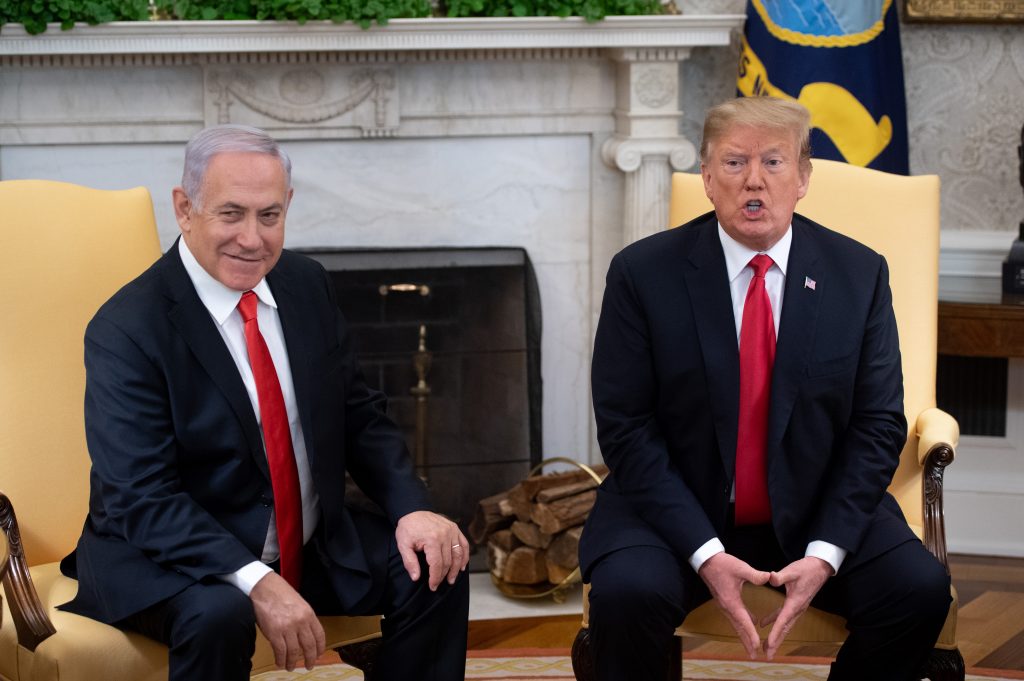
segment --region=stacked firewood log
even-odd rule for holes
[[[578,566],[578,546],[584,523],[595,501],[597,483],[590,474],[582,470],[569,471],[529,477],[508,490],[481,500],[469,529],[470,538],[479,546],[486,545],[489,569],[494,576],[508,584],[525,585],[561,584]],[[606,466],[598,466],[593,469],[602,477],[608,472]]]

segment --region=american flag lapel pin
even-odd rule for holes
[[[804,288],[809,289],[813,292],[816,288],[816,284],[815,280],[805,276]]]

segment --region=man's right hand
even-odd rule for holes
[[[755,659],[760,646],[760,640],[755,624],[755,619],[742,601],[742,588],[744,583],[748,582],[755,585],[763,585],[769,581],[771,573],[754,569],[747,563],[729,554],[722,552],[714,555],[705,561],[698,573],[708,587],[718,606],[734,628],[751,659]]]
[[[257,624],[271,645],[274,652],[276,666],[292,672],[300,662],[308,670],[312,670],[317,659],[325,652],[325,633],[311,606],[277,573],[271,572],[258,581],[249,594],[254,607]]]

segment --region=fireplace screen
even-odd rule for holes
[[[421,476],[427,481],[436,509],[459,523],[464,532],[480,499],[511,487],[541,460],[540,304],[535,277],[525,250],[511,248],[336,251],[308,250],[304,252],[322,263],[333,278],[339,305],[350,325],[357,354],[368,383],[389,395],[389,414],[403,430]],[[470,566],[475,570],[486,570],[484,556],[475,553]]]

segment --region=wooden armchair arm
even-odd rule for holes
[[[918,453],[918,460],[921,465],[925,465],[927,457],[937,445],[944,444],[951,448],[950,460],[947,464],[952,462],[952,458],[958,445],[959,435],[959,426],[956,420],[949,414],[937,408],[931,408],[922,412],[918,417],[916,424],[916,432],[919,438]]]
[[[13,507],[8,497],[0,491],[0,527],[7,539],[9,546],[9,561],[7,573],[3,577],[3,585],[16,631],[19,644],[32,651],[43,641],[56,632],[52,623],[35,590],[24,555],[19,529]]]
[[[956,447],[959,439],[959,426],[952,416],[936,408],[931,408],[921,413],[917,419],[916,430],[919,438],[918,459],[924,469],[923,501],[925,545],[948,570],[947,551],[945,537],[943,499],[943,482],[944,468],[954,461]]]
[[[4,535],[0,534],[0,581],[7,574],[9,557],[9,545]],[[3,623],[2,611],[0,611],[0,629],[2,629]],[[0,596],[0,606],[2,606],[2,596]]]

